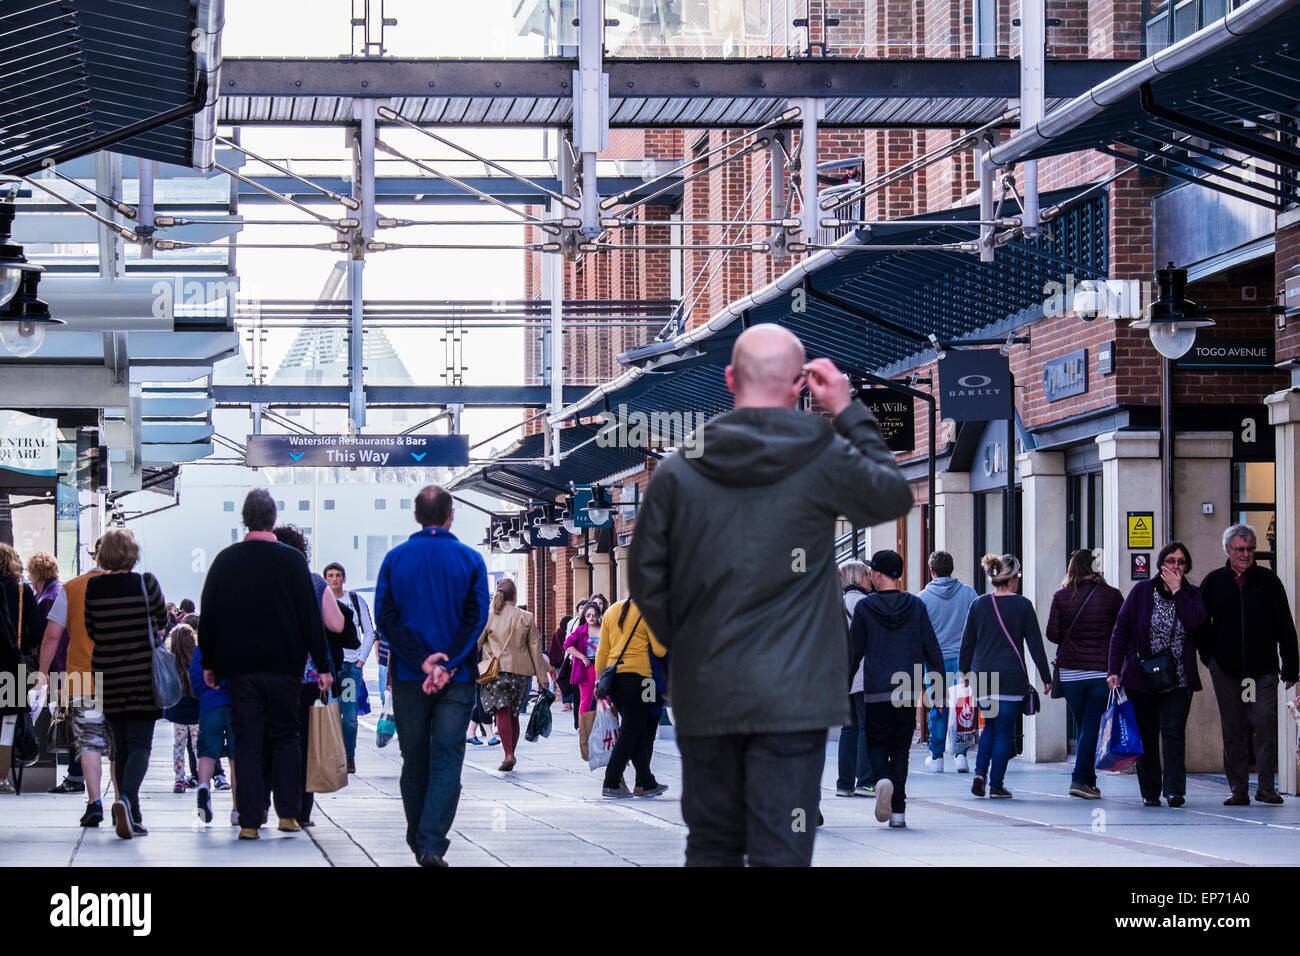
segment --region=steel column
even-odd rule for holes
[[[1020,83],[1021,87],[1020,126],[1021,131],[1033,128],[1044,116],[1046,24],[1045,0],[1022,0],[1020,13],[1021,25]],[[1037,160],[1029,160],[1024,163],[1024,234],[1029,238],[1036,238],[1040,231]]]

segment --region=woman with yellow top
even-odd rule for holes
[[[609,665],[617,665],[611,697],[621,719],[620,731],[606,768],[602,795],[609,798],[652,797],[664,793],[668,788],[656,780],[650,768],[654,739],[662,704],[650,657],[663,658],[668,651],[653,635],[632,601],[628,599],[611,606],[605,614],[601,626],[602,638],[596,655],[595,672],[600,675]],[[622,778],[629,760],[635,769],[635,789],[629,792]]]
[[[486,625],[478,640],[478,647],[481,652],[480,673],[486,673],[493,662],[497,665],[497,678],[480,686],[479,692],[483,709],[494,715],[505,757],[498,771],[509,772],[515,767],[515,748],[520,736],[518,713],[524,704],[531,678],[535,675],[544,686],[550,668],[543,654],[540,632],[534,614],[516,607],[517,590],[513,581],[504,577],[497,585]]]

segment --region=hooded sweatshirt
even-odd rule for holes
[[[978,595],[973,588],[952,577],[939,577],[931,580],[919,596],[926,608],[943,656],[945,660],[957,659],[959,653],[967,615],[970,607]]]
[[[822,729],[847,723],[846,621],[833,550],[838,516],[869,527],[908,513],[912,494],[866,407],[855,401],[832,421],[788,408],[742,408],[720,416],[701,428],[694,447],[676,452],[658,464],[639,510],[629,561],[630,592],[651,631],[671,651],[670,682],[678,732],[684,735],[783,733]]]
[[[857,604],[850,630],[850,671],[861,665],[866,703],[887,702],[894,698],[910,704],[917,702],[931,673],[942,674],[944,661],[924,604],[912,594],[900,591],[881,591],[870,594]]]

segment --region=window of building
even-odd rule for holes
[[[412,507],[412,499],[400,499],[400,509],[405,511],[406,510],[410,510]]]
[[[981,594],[991,591],[987,577],[979,565],[983,556],[990,553],[999,554],[1005,553],[1003,519],[1006,490],[997,490],[974,495],[974,559],[972,565],[975,591]],[[1019,559],[1023,554],[1022,539],[1023,515],[1022,490],[1018,485],[1015,489],[1013,524],[1011,531],[1011,546],[1009,551]]]
[[[304,499],[300,499],[298,502],[298,511],[305,511],[310,510],[311,504],[310,500]]]
[[[324,510],[330,511],[335,510],[335,499],[324,499],[323,504]]]
[[[1146,23],[1146,47],[1145,56],[1149,56],[1187,37],[1216,20],[1223,18],[1230,10],[1239,7],[1244,0],[1159,0],[1151,6],[1151,14]]]
[[[1103,528],[1102,524],[1103,508],[1102,494],[1103,484],[1101,472],[1090,472],[1085,474],[1069,475],[1067,479],[1066,552],[1067,556],[1080,548],[1095,549],[1103,546]]]
[[[1256,561],[1276,571],[1276,505],[1275,464],[1271,461],[1234,461],[1232,467],[1232,489],[1231,522],[1251,525],[1256,530],[1257,542]]]
[[[354,535],[353,542],[353,550],[359,550],[359,536]]]
[[[384,535],[366,535],[366,558],[367,578],[372,580],[376,578],[388,549],[388,537]]]
[[[375,499],[374,504],[375,510],[386,510],[387,504],[386,499]]]
[[[234,512],[234,501],[224,501],[223,504],[223,512]]]
[[[237,528],[231,530],[231,543],[236,543],[239,539],[239,533]]]
[[[282,512],[286,510],[286,505],[285,501],[281,500],[276,500],[277,511]]]

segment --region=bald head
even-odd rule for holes
[[[799,378],[806,360],[804,348],[798,338],[788,330],[776,324],[764,323],[744,331],[737,339],[733,348],[731,363],[727,370],[727,383],[736,396],[735,407],[795,407],[800,389]]]

